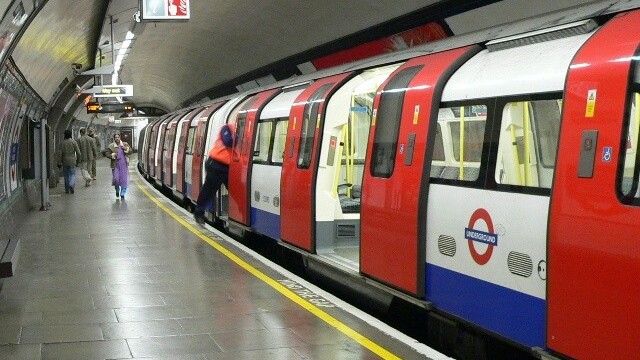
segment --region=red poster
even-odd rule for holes
[[[447,32],[439,23],[433,22],[391,36],[366,43],[310,61],[315,66],[316,70],[327,68],[354,61],[359,60],[378,55],[408,48],[414,46],[448,37]]]
[[[188,0],[167,0],[168,4],[168,16],[172,16],[183,17],[187,16],[188,12]]]

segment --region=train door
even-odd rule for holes
[[[231,163],[229,167],[229,206],[228,213],[229,219],[245,226],[251,226],[250,211],[250,207],[251,201],[249,196],[253,155],[253,147],[254,137],[260,112],[267,102],[279,93],[281,89],[271,89],[256,94],[247,100],[239,110],[237,117],[231,121],[235,120],[236,128],[236,134],[233,147]]]
[[[615,17],[598,30],[582,48],[573,60],[568,75],[556,174],[551,198],[549,236],[548,293],[548,319],[547,340],[549,348],[570,358],[615,359],[639,358],[640,350],[640,305],[640,283],[637,278],[640,273],[640,243],[637,233],[640,222],[640,194],[639,190],[640,157],[638,136],[640,127],[640,10]]]
[[[282,169],[281,190],[281,238],[285,241],[315,254],[315,244],[314,235],[316,230],[315,221],[315,188],[320,140],[324,117],[325,102],[330,96],[352,73],[345,73],[316,81],[301,93],[291,109],[284,160]]]
[[[315,184],[315,234],[315,250],[319,256],[348,268],[355,273],[359,272],[360,254],[360,202],[365,160],[373,109],[373,102],[376,92],[380,86],[402,63],[396,63],[365,70],[353,76],[332,95],[327,103],[322,129],[320,153]]]
[[[177,124],[185,117],[181,116],[173,118],[166,126],[162,149],[162,175],[161,179],[163,184],[168,187],[173,187],[172,166],[173,150],[175,142],[177,130]]]
[[[201,169],[203,162],[203,157],[207,155],[205,152],[204,145],[206,134],[207,124],[210,117],[224,102],[218,102],[209,106],[191,121],[187,137],[185,151],[185,194],[195,202],[198,196],[202,182]]]
[[[155,168],[157,143],[159,126],[163,122],[165,118],[159,118],[153,125],[151,128],[150,139],[148,143],[147,155],[146,172],[151,178],[155,177]]]
[[[173,170],[173,182],[176,191],[182,194],[186,194],[185,189],[185,163],[188,135],[192,118],[188,118],[188,120],[184,120],[178,124],[178,130],[176,136],[177,140],[173,150],[173,162],[172,166]]]
[[[204,108],[196,108],[180,119],[176,124],[172,143],[169,144],[170,148],[169,156],[170,164],[170,171],[168,171],[171,177],[171,185],[179,194],[184,194],[184,161],[187,133],[192,119],[197,116]]]
[[[181,114],[175,114],[163,120],[159,125],[156,145],[154,149],[155,154],[154,158],[155,160],[154,164],[152,164],[155,168],[153,177],[158,180],[162,181],[163,173],[162,171],[164,147],[166,140],[166,129],[170,121]]]
[[[280,239],[281,221],[281,180],[283,160],[290,112],[294,102],[303,91],[306,86],[296,86],[285,89],[266,104],[260,115],[256,132],[253,154],[253,165],[251,183],[251,218],[252,230],[275,239]]]
[[[363,183],[361,205],[361,232],[360,269],[363,274],[418,297],[424,296],[425,261],[423,228],[419,222],[424,220],[426,197],[419,195],[427,190],[428,178],[422,176],[425,164],[426,140],[434,129],[430,119],[438,107],[441,88],[453,70],[477,51],[475,47],[467,47],[412,59],[396,70],[381,87],[375,100]]]

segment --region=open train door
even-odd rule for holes
[[[236,134],[233,147],[231,163],[229,167],[229,211],[228,215],[230,220],[248,227],[251,226],[250,219],[250,205],[251,205],[249,189],[250,189],[251,170],[253,155],[253,145],[254,137],[260,112],[267,102],[280,92],[280,89],[271,89],[255,94],[244,103],[241,108],[236,119],[229,119],[230,123],[235,120],[236,126]],[[218,136],[218,134],[212,134],[209,136]]]
[[[547,343],[549,348],[570,358],[587,359],[631,359],[640,356],[640,280],[640,243],[638,235],[640,220],[640,194],[638,187],[640,164],[638,135],[640,126],[640,61],[640,11],[619,15],[608,22],[589,39],[574,58],[568,73],[558,154],[550,208],[548,258],[548,318]]]
[[[315,249],[314,235],[315,231],[315,187],[323,121],[327,100],[333,92],[347,80],[351,73],[346,73],[318,80],[312,84],[300,94],[294,103],[290,113],[281,180],[281,239],[302,249],[314,253]]]
[[[362,188],[361,209],[361,239],[360,266],[363,274],[395,288],[419,297],[424,297],[426,256],[425,244],[426,236],[426,191],[428,186],[429,163],[426,158],[427,138],[433,148],[433,136],[442,90],[446,81],[461,63],[477,52],[477,47],[466,47],[412,59],[401,66],[382,84],[375,98]]]

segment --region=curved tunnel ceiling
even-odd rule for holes
[[[396,32],[420,25],[422,19],[447,19],[446,24],[455,35],[573,5],[584,4],[583,0],[537,0],[533,6],[529,0],[482,1],[438,0],[363,0],[359,1],[329,0],[320,3],[280,0],[275,7],[273,2],[248,0],[222,1],[191,1],[191,19],[186,22],[154,23],[134,23],[139,0],[116,0],[109,2],[102,0],[48,0],[17,44],[12,56],[16,64],[37,93],[48,103],[58,91],[62,80],[66,78],[75,85],[71,63],[80,63],[83,71],[111,64],[111,49],[118,53],[126,32],[133,29],[136,35],[120,70],[121,83],[134,85],[134,103],[144,106],[154,106],[170,111],[208,90],[255,70],[288,58],[295,62],[295,55],[359,34],[362,41],[371,32],[380,37],[385,23],[396,21]],[[466,13],[460,12],[488,3],[494,4]],[[409,20],[406,25],[397,19]],[[112,23],[114,38],[111,42]],[[79,110],[77,116],[86,115]],[[398,28],[398,22],[406,28]],[[408,18],[407,14],[419,15]]]

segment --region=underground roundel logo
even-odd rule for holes
[[[484,208],[479,208],[472,214],[467,228],[465,228],[465,237],[468,241],[469,250],[472,257],[477,264],[482,265],[486,264],[490,259],[493,253],[494,247],[498,245],[498,235],[494,232],[494,228],[492,220],[488,212]],[[487,245],[486,251],[481,255],[475,248],[475,243],[481,243]],[[482,221],[486,224],[487,232],[475,229],[475,227],[478,221]]]

